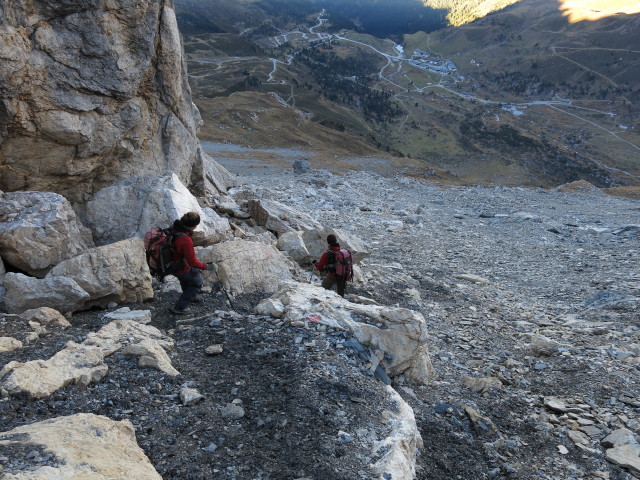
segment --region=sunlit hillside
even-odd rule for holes
[[[438,9],[445,9],[449,11],[447,19],[451,25],[457,26],[469,23],[478,18],[482,18],[492,12],[502,9],[521,0],[469,0],[465,1],[453,0],[422,0],[423,4],[430,7]]]
[[[636,0],[560,0],[560,8],[568,18],[570,23],[582,21],[593,21],[605,18],[613,15],[624,14],[630,15],[640,13],[640,3]]]
[[[640,2],[636,0],[558,0],[559,8],[571,23],[582,21],[593,21],[620,14],[630,15],[640,13]],[[477,19],[516,3],[522,0],[421,0],[424,5],[434,8],[448,10],[447,19],[451,25],[458,26],[469,23]]]

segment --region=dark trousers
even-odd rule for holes
[[[342,297],[344,297],[346,285],[346,280],[339,280],[335,278],[327,276],[323,279],[321,284],[324,289],[331,290],[335,284],[336,290],[338,294]]]
[[[187,307],[199,293],[201,288],[203,285],[203,279],[201,270],[194,268],[190,268],[187,272],[175,275],[179,280],[183,293],[178,299],[174,307],[181,310]]]

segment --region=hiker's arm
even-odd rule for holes
[[[189,267],[204,270],[208,269],[205,264],[197,260],[194,248],[192,239],[188,236],[180,237],[180,249],[183,256],[187,262]]]
[[[321,271],[324,269],[327,263],[327,254],[325,251],[318,262],[314,264],[315,268]]]

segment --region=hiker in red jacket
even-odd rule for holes
[[[340,246],[334,233],[327,236],[328,250],[324,252],[320,259],[314,266],[320,271],[327,271],[327,276],[322,280],[321,284],[326,290],[331,290],[335,284],[337,292],[340,296],[344,297],[346,285],[346,279],[341,279],[337,278],[335,273],[336,261],[335,252],[340,251]]]
[[[198,261],[195,253],[193,241],[191,237],[193,232],[200,223],[200,215],[196,212],[188,212],[182,216],[179,220],[175,220],[172,229],[176,236],[173,242],[174,253],[173,260],[177,262],[184,261],[184,267],[177,270],[174,274],[179,280],[183,292],[177,301],[174,307],[169,310],[176,314],[185,314],[188,310],[188,305],[193,301],[200,302],[203,300],[198,296],[203,283],[202,270],[212,269],[215,270],[216,264],[206,264]]]

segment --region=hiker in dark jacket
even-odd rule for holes
[[[215,264],[206,264],[198,261],[196,255],[192,238],[192,234],[200,222],[200,217],[198,213],[194,212],[188,212],[182,216],[179,220],[175,220],[172,229],[176,236],[173,242],[174,251],[173,260],[177,262],[183,261],[184,266],[173,273],[179,280],[183,292],[170,312],[177,314],[183,314],[188,311],[188,305],[193,301],[202,301],[199,295],[200,290],[203,284],[202,270],[213,269],[217,268]]]
[[[335,252],[340,250],[340,246],[334,233],[327,236],[328,250],[324,252],[320,259],[314,266],[320,271],[327,271],[327,276],[322,281],[321,285],[326,289],[331,290],[335,284],[337,292],[340,296],[344,297],[346,284],[346,279],[337,279],[335,273],[336,259]]]

